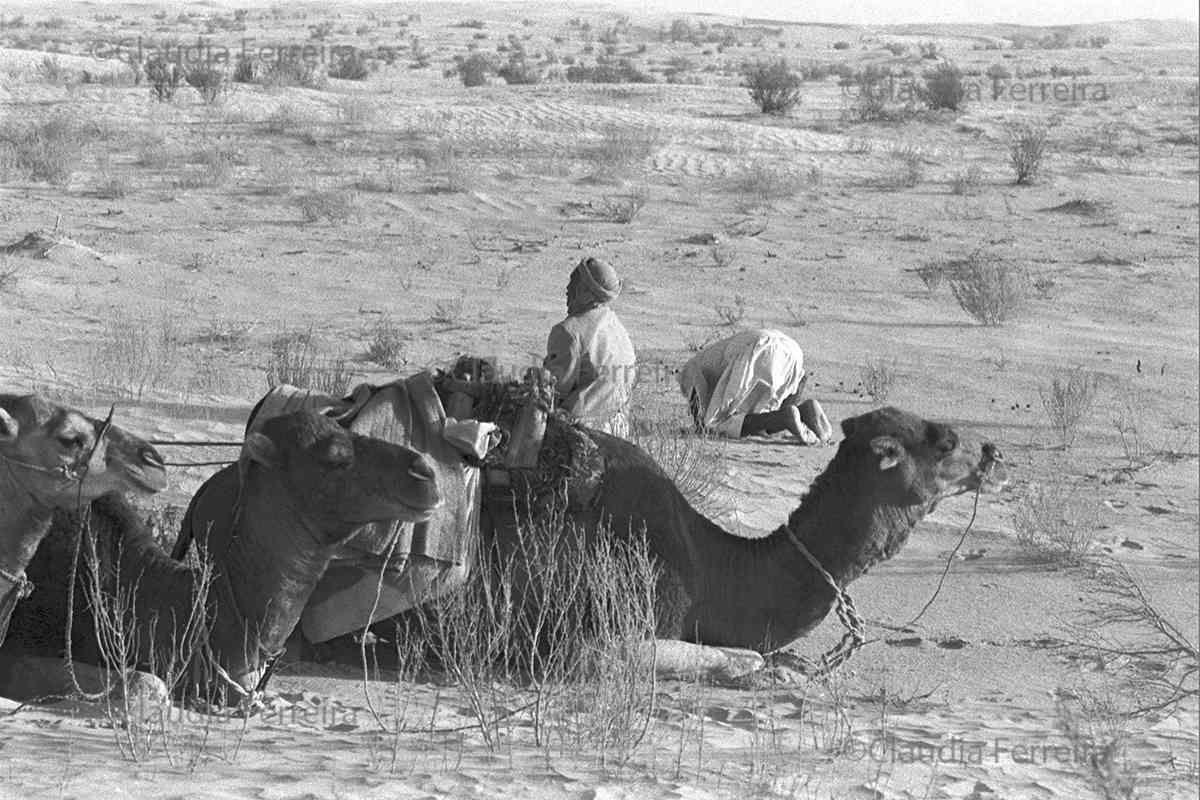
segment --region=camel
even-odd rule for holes
[[[77,551],[74,538],[80,527],[78,514],[59,514],[27,572],[42,588],[14,614],[9,639],[2,650],[17,658],[26,655],[61,656],[71,612],[71,657],[101,665],[111,653],[98,638],[84,576],[97,573],[105,602],[125,605],[136,617],[136,662],[140,668],[173,666],[174,691],[244,701],[265,687],[273,660],[295,627],[302,609],[336,548],[363,524],[392,519],[423,520],[442,502],[429,460],[410,448],[354,434],[315,412],[302,411],[273,418],[246,438],[231,497],[236,501],[224,509],[225,519],[198,534],[199,550],[211,560],[211,573],[195,563],[177,562],[159,547],[126,500],[112,493],[92,502],[84,519],[84,553],[95,552],[96,573],[84,562],[71,569]],[[63,694],[63,676],[54,675],[37,687],[21,687],[27,695]],[[68,605],[70,573],[76,573],[75,608]]]
[[[162,458],[150,444],[114,425],[87,416],[74,409],[54,404],[37,395],[0,394],[0,644],[4,639],[9,615],[19,598],[33,589],[24,572],[50,526],[54,510],[80,508],[109,492],[127,491],[142,494],[152,494],[166,487],[166,473]]]
[[[571,520],[583,531],[607,530],[617,537],[644,536],[652,555],[665,567],[656,610],[658,636],[692,643],[767,653],[777,651],[813,630],[836,605],[839,592],[878,563],[896,555],[915,527],[944,498],[975,490],[992,491],[1005,482],[1005,471],[1000,452],[993,444],[965,445],[950,427],[889,406],[841,422],[844,438],[828,467],[815,478],[801,502],[784,523],[767,536],[752,539],[729,533],[696,511],[651,457],[635,444],[592,430],[583,431],[595,446],[598,477],[593,486],[573,489],[583,500],[570,505]],[[497,523],[488,533],[502,557],[518,550],[514,515],[495,510],[483,517]],[[551,417],[547,441],[567,422]]]
[[[1001,453],[992,443],[982,443],[977,452],[962,443],[953,429],[890,406],[842,421],[843,439],[832,461],[815,480],[787,521],[766,537],[751,539],[728,533],[694,509],[648,454],[630,442],[588,430],[603,459],[603,474],[591,508],[574,514],[585,526],[603,523],[617,536],[646,535],[651,551],[681,583],[688,600],[680,627],[664,634],[699,644],[774,652],[813,630],[835,605],[836,592],[805,554],[805,549],[842,589],[880,562],[895,556],[919,521],[944,498],[978,489],[992,489],[1004,481]]]

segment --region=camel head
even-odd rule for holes
[[[277,471],[296,510],[323,545],[335,545],[363,524],[385,520],[425,521],[441,501],[433,467],[424,455],[410,448],[348,431],[331,419],[314,411],[300,411],[266,420],[260,433],[250,433],[244,442],[243,457],[265,469]]]
[[[9,478],[15,490],[27,493],[36,504],[49,508],[73,508],[78,503],[87,503],[111,491],[129,491],[149,495],[166,487],[166,473],[162,457],[150,444],[118,427],[87,416],[75,410],[50,403],[36,395],[0,395],[0,474]]]
[[[923,506],[930,509],[943,498],[975,490],[995,490],[1006,480],[1002,455],[996,446],[988,442],[974,443],[965,441],[947,424],[930,421],[893,407],[886,407],[842,421],[844,437],[838,453],[865,457],[875,475],[875,493],[878,500],[887,505],[904,507]]]

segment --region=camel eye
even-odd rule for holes
[[[353,449],[347,442],[333,442],[326,448],[322,459],[325,464],[333,468],[344,468],[349,466],[353,461]]]
[[[66,449],[80,449],[83,447],[84,443],[83,437],[78,435],[61,435],[57,437],[59,443]]]

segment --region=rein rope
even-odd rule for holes
[[[836,615],[846,631],[839,642],[816,661],[797,654],[776,651],[775,657],[784,656],[789,665],[809,678],[827,676],[851,658],[855,652],[866,644],[866,623],[855,607],[851,597],[845,588],[841,587],[788,526],[783,528],[792,543],[834,593]],[[980,467],[982,474],[979,486],[975,488],[973,509],[969,520],[947,560],[933,594],[920,610],[904,627],[914,625],[932,605],[940,593],[954,559],[974,524],[977,514],[984,481],[996,464],[1003,461],[998,451],[986,450]]]
[[[866,623],[857,611],[851,596],[832,576],[789,527],[784,527],[790,541],[834,593],[836,615],[846,631],[834,647],[822,654],[819,661],[790,653],[786,654],[789,664],[807,677],[822,677],[831,673],[851,658],[866,642]]]

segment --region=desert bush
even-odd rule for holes
[[[624,224],[628,224],[632,222],[644,207],[648,199],[648,191],[644,186],[636,188],[631,194],[616,196],[605,196],[598,205],[597,216],[608,221]]]
[[[456,325],[461,322],[466,308],[466,296],[461,294],[455,297],[441,299],[435,302],[434,309],[429,320],[433,322],[446,325]]]
[[[738,326],[746,316],[747,310],[745,297],[740,294],[735,294],[731,303],[720,303],[713,307],[721,325],[732,327]]]
[[[835,50],[848,50],[851,46],[849,42],[844,40],[840,40],[833,43],[832,48]]]
[[[178,187],[185,189],[218,187],[226,184],[233,177],[237,158],[236,154],[215,145],[208,144],[188,155],[189,164],[173,183]]]
[[[860,368],[860,379],[865,392],[877,403],[884,403],[890,395],[896,381],[896,363],[894,359],[888,361],[881,357],[867,359]]]
[[[659,132],[611,125],[602,130],[600,141],[582,148],[579,154],[580,159],[591,167],[591,178],[600,181],[615,181],[633,172],[638,171],[643,163],[656,152],[660,145]]]
[[[0,170],[6,175],[11,172],[56,185],[66,185],[81,161],[83,148],[89,137],[85,127],[77,117],[64,111],[55,114],[27,119],[7,118],[0,122]]]
[[[1080,488],[1061,483],[1031,485],[1025,497],[1015,505],[1013,523],[1017,539],[1020,544],[1048,557],[1071,564],[1079,563],[1086,557],[1094,540],[1099,521],[1100,499]]]
[[[1036,180],[1041,170],[1042,162],[1046,154],[1048,134],[1046,127],[1038,123],[1014,123],[1008,127],[1010,162],[1015,174],[1015,182],[1019,185],[1030,184]]]
[[[143,69],[153,97],[160,102],[168,102],[173,98],[176,91],[183,80],[182,72],[177,64],[160,57],[152,57],[145,62]]]
[[[388,319],[381,319],[374,327],[370,334],[366,352],[367,359],[389,369],[397,370],[407,363],[407,342],[409,338],[397,324]]]
[[[448,71],[458,76],[465,87],[476,87],[486,85],[488,78],[496,72],[497,66],[494,58],[488,54],[474,53],[467,56],[455,56],[455,67]]]
[[[1005,65],[998,63],[994,63],[987,68],[985,75],[990,79],[995,82],[1008,80],[1012,78],[1012,73]]]
[[[894,56],[898,57],[905,55],[908,51],[907,45],[899,42],[893,42],[882,45],[884,48]]]
[[[311,326],[307,331],[280,334],[271,342],[270,353],[265,369],[267,383],[269,390],[284,384],[315,391],[335,397],[343,397],[349,391],[352,376],[344,359],[321,357]]]
[[[265,130],[269,133],[280,135],[293,135],[308,144],[316,143],[319,130],[319,119],[310,111],[303,109],[291,103],[283,103],[268,115],[265,121]]]
[[[924,178],[925,172],[925,155],[919,148],[908,143],[891,148],[890,154],[894,161],[895,166],[887,172],[881,183],[885,188],[912,188],[920,184]]]
[[[967,88],[964,82],[962,69],[946,60],[933,69],[925,72],[923,76],[923,84],[917,87],[917,95],[928,107],[935,110],[939,109],[958,110],[966,98]]]
[[[523,49],[518,49],[510,54],[506,63],[497,69],[497,75],[510,85],[532,85],[540,82],[542,76],[541,71],[537,65],[527,57]]]
[[[22,270],[22,263],[5,255],[0,255],[0,292],[7,291],[15,287],[20,273]]]
[[[155,315],[139,315],[116,310],[106,317],[93,354],[89,362],[93,368],[95,381],[125,397],[140,401],[147,389],[161,388],[172,378],[180,360],[182,340],[177,319],[166,308]]]
[[[37,68],[38,77],[43,81],[50,84],[61,84],[65,82],[69,76],[69,72],[64,68],[58,58],[47,54]]]
[[[1048,419],[1060,438],[1062,444],[1066,449],[1072,446],[1077,436],[1079,427],[1091,412],[1098,394],[1099,384],[1097,375],[1078,367],[1055,375],[1050,382],[1039,386],[1039,396]]]
[[[891,91],[890,83],[893,79],[890,71],[873,63],[850,75],[841,77],[838,82],[845,90],[849,99],[848,114],[852,119],[862,122],[885,120],[891,116],[888,110],[888,102]]]
[[[743,205],[749,206],[768,207],[777,201],[793,197],[803,189],[805,184],[803,177],[780,168],[777,164],[760,159],[753,159],[743,164],[729,181],[729,190],[739,196]]]
[[[362,81],[369,77],[371,71],[364,53],[356,48],[348,52],[339,53],[335,59],[328,72],[329,77],[344,80]]]
[[[186,71],[185,81],[199,93],[203,102],[209,105],[215,104],[224,97],[230,86],[224,71],[209,64],[199,64]]]
[[[295,202],[305,222],[315,222],[323,220],[333,223],[345,222],[358,216],[360,204],[357,194],[350,190],[334,188],[310,191],[296,196]]]
[[[422,163],[428,175],[434,182],[429,191],[437,192],[465,192],[473,185],[475,177],[461,153],[461,148],[447,137],[429,142],[425,142],[413,150],[414,157]]]
[[[957,171],[951,179],[951,190],[954,195],[972,195],[977,193],[982,185],[983,175],[982,170],[977,164],[972,164],[965,169]]]
[[[535,745],[546,750],[555,745],[594,752],[602,763],[621,764],[628,760],[646,732],[655,707],[653,666],[644,655],[644,642],[654,635],[654,590],[659,574],[644,541],[601,529],[590,534],[573,525],[556,501],[533,515],[523,515],[496,545],[480,549],[465,588],[459,592],[442,594],[420,612],[415,627],[424,635],[434,661],[459,687],[487,747],[497,748],[513,720],[501,711],[520,694],[533,699],[525,705]]]
[[[378,105],[367,98],[353,96],[339,98],[337,105],[339,118],[349,124],[367,124],[376,121],[379,115]]]
[[[277,58],[268,60],[260,57],[249,58],[239,57],[235,63],[231,81],[238,83],[252,83],[271,88],[280,88],[294,86],[317,89],[324,88],[327,83],[326,76],[318,63],[293,55],[281,52]]]
[[[567,81],[573,83],[651,83],[653,78],[636,67],[632,60],[625,58],[616,59],[608,57],[600,57],[594,66],[575,64],[568,66],[566,73]]]
[[[956,264],[947,276],[952,293],[961,308],[982,324],[995,327],[1013,318],[1024,310],[1029,294],[1031,280],[1027,269],[1021,265],[976,253]]]
[[[918,48],[921,58],[927,60],[936,60],[941,58],[942,50],[940,45],[935,41],[926,41],[918,44]]]
[[[759,62],[742,66],[743,84],[748,90],[753,101],[763,113],[774,114],[782,114],[787,112],[798,104],[801,98],[800,87],[802,83],[802,76],[793,70],[783,58],[772,62]]]

